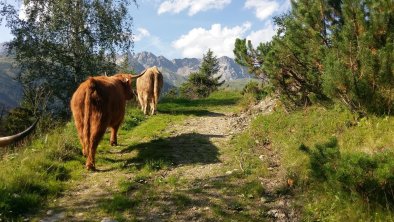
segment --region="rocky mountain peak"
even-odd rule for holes
[[[166,81],[170,84],[175,86],[179,85],[186,80],[188,75],[192,72],[198,71],[202,59],[194,58],[190,58],[174,59],[170,60],[165,57],[161,55],[157,56],[151,52],[143,51],[129,56],[129,64],[136,72],[140,72],[148,67],[157,66],[162,72]],[[225,56],[218,58],[220,69],[218,75],[222,75],[221,79],[227,81],[246,78],[250,78],[250,76],[245,68],[238,65],[232,58]]]
[[[154,55],[153,53],[144,51],[136,54],[130,59],[138,62],[144,67],[157,66],[165,70],[170,71],[182,76],[188,76],[192,72],[197,71],[201,63],[201,59],[193,58],[188,58],[176,59],[170,60],[163,56],[162,55],[158,56]],[[222,71],[225,76],[230,76],[231,72],[231,79],[247,78],[249,77],[247,72],[245,68],[240,66],[231,58],[226,56],[223,56],[218,58],[220,66]]]

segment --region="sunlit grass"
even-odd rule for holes
[[[351,113],[343,107],[336,105],[332,107],[315,106],[290,113],[278,111],[268,115],[257,117],[252,123],[249,129],[244,134],[237,137],[234,142],[240,153],[238,156],[247,155],[250,150],[262,149],[261,142],[264,141],[278,153],[282,163],[281,168],[287,172],[287,176],[295,181],[295,196],[302,209],[304,220],[309,221],[321,220],[328,221],[368,221],[373,220],[387,221],[392,220],[392,213],[393,208],[391,200],[393,194],[388,190],[384,191],[384,184],[391,182],[394,166],[389,167],[391,162],[394,158],[394,139],[393,134],[394,118],[369,116],[359,120]],[[340,157],[330,165],[328,161],[323,168],[314,168],[315,164],[310,162],[316,157],[308,155],[305,149],[315,150],[319,144],[324,144],[331,138],[337,138]],[[324,169],[332,175],[323,180],[311,171],[320,172]],[[376,190],[372,195],[381,195],[381,197],[368,197],[369,193],[362,193],[366,190]],[[244,165],[256,158],[249,154],[250,158],[244,158]],[[348,173],[350,177],[357,178],[356,182],[343,179]],[[376,167],[372,165],[370,169],[366,166],[378,159]],[[381,181],[381,185],[377,185],[374,180]],[[317,164],[323,160],[316,160]],[[386,196],[382,193],[386,192]]]
[[[206,115],[214,111],[236,112],[241,109],[236,105],[242,97],[239,92],[229,91],[218,91],[213,93],[207,98],[200,99],[196,100],[192,100],[181,98],[164,98],[159,106],[159,112],[172,114],[173,115],[190,115],[197,116]]]
[[[75,166],[79,169],[83,167],[79,145],[76,139],[76,134],[72,125],[67,126],[55,129],[43,138],[35,139],[31,144],[15,153],[11,151],[3,155],[1,162],[0,177],[0,210],[1,214],[0,218],[19,218],[23,215],[38,209],[43,206],[45,206],[46,200],[55,197],[67,188],[66,181],[72,178],[79,178],[81,174],[81,170],[75,170]]]

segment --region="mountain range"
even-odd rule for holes
[[[129,53],[129,65],[138,73],[149,67],[156,66],[160,69],[164,76],[165,85],[164,90],[168,90],[169,88],[178,86],[185,81],[186,81],[189,74],[198,70],[202,59],[192,58],[174,59],[170,60],[162,56],[157,56],[150,52],[141,52],[134,54]],[[15,68],[13,68],[13,58],[7,57],[3,44],[0,44],[0,105],[4,105],[8,108],[16,107],[19,103],[22,93],[22,89],[19,83],[15,79]],[[227,84],[236,80],[247,80],[252,77],[247,72],[246,68],[240,66],[231,58],[224,56],[219,58],[218,59],[220,68],[217,75],[221,75],[221,80],[225,80]],[[122,61],[123,57],[119,57],[117,61]]]
[[[157,66],[164,76],[166,82],[174,86],[178,86],[187,79],[188,75],[192,72],[198,71],[202,59],[192,58],[174,59],[170,60],[163,56],[157,56],[150,52],[141,52],[133,55],[129,54],[129,64],[136,72],[140,72],[146,68],[153,66]],[[219,70],[217,76],[221,75],[221,80],[228,82],[239,79],[249,79],[250,75],[248,74],[247,69],[237,64],[233,59],[229,57],[224,56],[218,58],[219,64]]]

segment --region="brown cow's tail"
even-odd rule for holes
[[[90,125],[91,107],[91,100],[92,94],[94,90],[94,80],[93,78],[89,78],[88,81],[88,86],[86,89],[84,104],[83,129],[84,146],[86,153],[87,157],[89,155],[90,149],[89,149],[91,141],[90,140],[90,133],[91,135],[90,129]]]

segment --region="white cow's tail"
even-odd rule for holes
[[[154,102],[156,107],[154,108],[157,108],[157,104],[159,99],[160,93],[162,87],[163,81],[163,77],[161,73],[159,72],[154,75]]]

